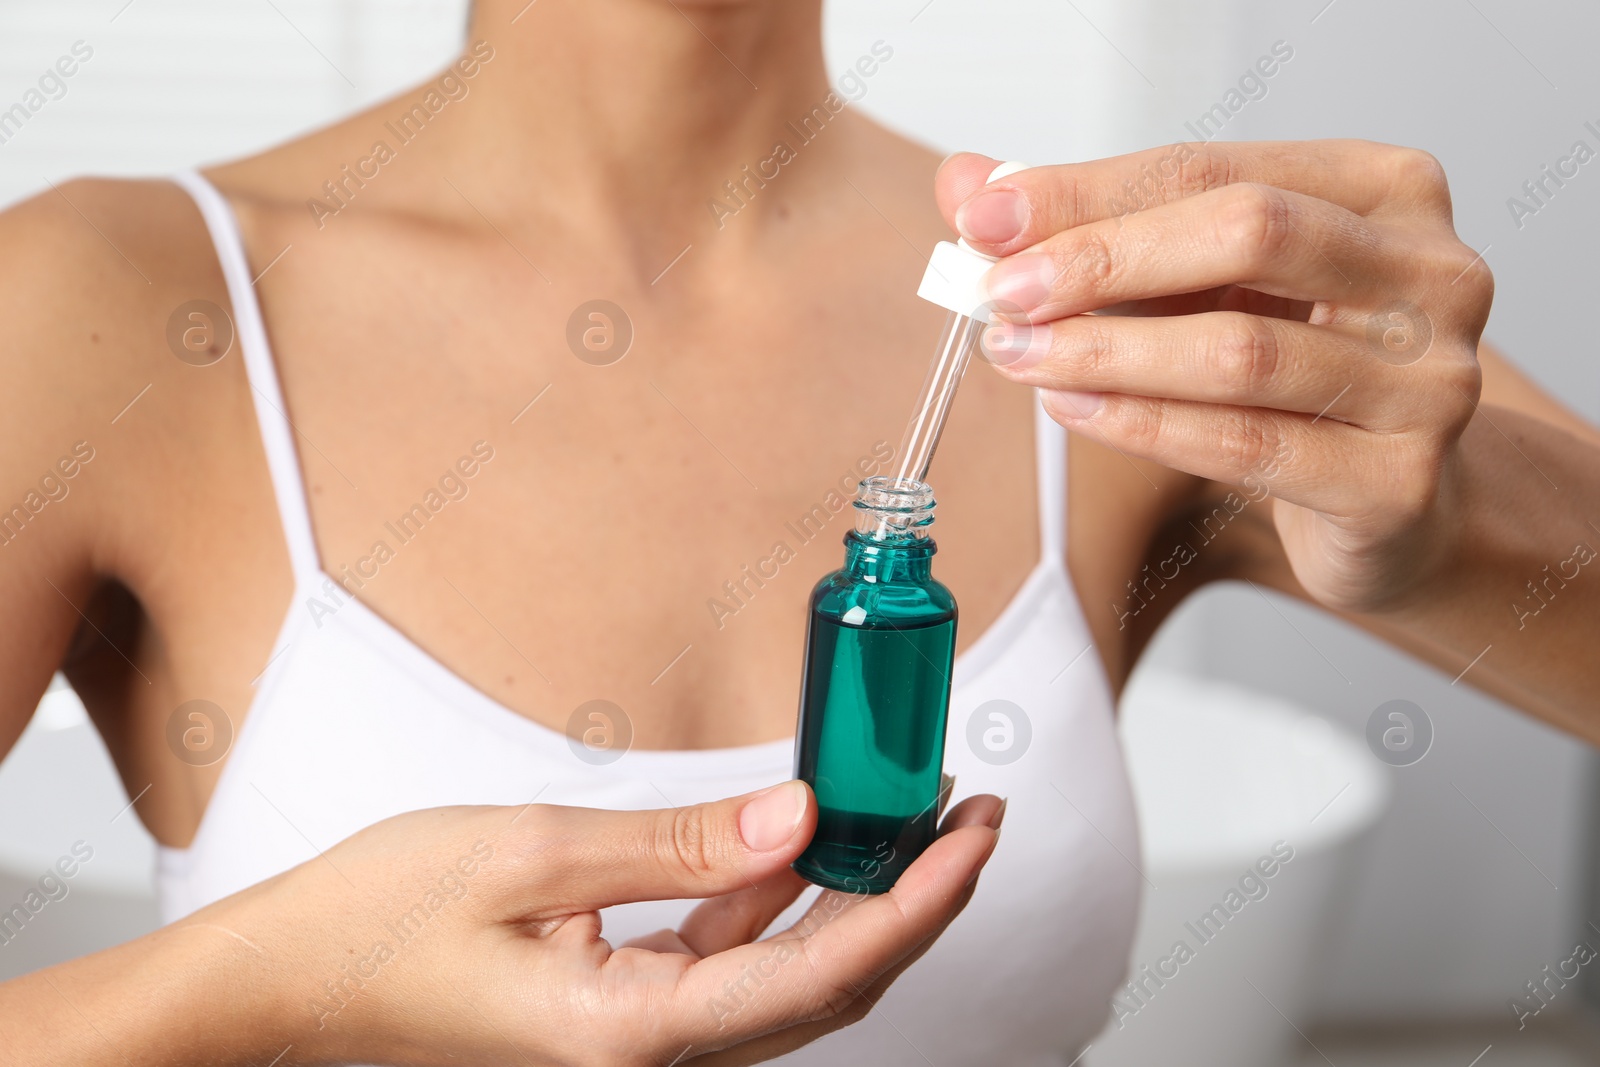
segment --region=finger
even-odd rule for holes
[[[785,869],[800,854],[814,830],[817,810],[809,789],[801,782],[789,782],[746,796],[682,808],[634,812],[548,806],[533,807],[514,824],[522,835],[518,873],[532,912],[556,914],[642,900],[716,896],[755,884]]]
[[[650,934],[631,939],[623,944],[620,948],[634,948],[661,953],[675,953],[699,958],[701,954],[683,940],[677,931],[666,929],[661,929]]]
[[[791,870],[784,870],[753,886],[704,901],[691,912],[677,932],[684,943],[698,956],[709,956],[755,940],[807,888],[808,882]]]
[[[997,263],[982,280],[986,296],[1004,318],[1039,321],[1108,307],[1120,303],[1233,285],[1292,300],[1357,300],[1404,289],[1417,271],[1412,247],[1399,255],[1388,232],[1335,205],[1264,185],[1235,185],[1141,213],[1125,221],[1102,221],[1065,231]]]
[[[1007,802],[991,794],[979,794],[964,800],[951,809],[938,828],[937,835],[941,836],[966,827],[987,827],[998,832],[1002,824]],[[870,897],[864,892],[850,892],[828,889],[820,894],[806,915],[786,929],[769,936],[768,941],[804,936],[813,928],[817,916],[823,914],[833,918]]]
[[[1085,314],[1034,325],[1004,324],[985,330],[983,352],[1002,374],[1019,382],[1043,388],[1116,393],[1262,407],[1313,414],[1385,431],[1402,429],[1408,422],[1409,385],[1415,386],[1417,373],[1378,358],[1363,331],[1267,318],[1233,312],[1217,312],[1177,317],[1136,318]]]
[[[969,882],[950,914],[926,939],[869,985],[849,1007],[832,1017],[784,1028],[724,1051],[696,1057],[694,1062],[723,1067],[764,1062],[805,1045],[864,1016],[905,969],[922,957],[969,901],[979,881],[975,878]],[[939,828],[942,835],[965,826],[986,825],[997,831],[1005,818],[1006,801],[991,795],[978,795],[965,800],[952,809]],[[836,900],[824,892],[797,924],[777,937],[798,937],[804,929],[814,929],[839,911]],[[861,898],[849,897],[845,902],[846,908]]]
[[[1123,453],[1139,456],[1205,478],[1242,488],[1228,515],[1216,516],[1223,525],[1249,503],[1270,495],[1329,514],[1358,515],[1372,510],[1371,478],[1351,475],[1386,469],[1391,453],[1409,447],[1404,435],[1381,435],[1329,419],[1267,409],[1114,394],[1054,391],[1041,394],[1047,413],[1067,427],[1098,439]]]
[[[950,810],[939,825],[936,836],[941,836],[963,828],[985,826],[998,832],[1002,824],[1006,808],[1006,801],[991,794],[979,794],[963,800]],[[810,911],[822,910],[834,915],[868,897],[864,892],[847,892],[836,890],[823,890]],[[784,937],[802,936],[808,928],[807,919],[803,918],[794,925],[772,936],[768,940]]]
[[[935,178],[936,199],[948,223],[970,243],[991,255],[1008,255],[1068,229],[1169,204],[1238,183],[1256,183],[1277,187],[1338,205],[1360,216],[1421,209],[1449,218],[1450,200],[1443,169],[1434,157],[1420,150],[1355,140],[1328,141],[1177,144],[1090,162],[1030,168],[987,186],[972,179],[987,158],[963,154],[948,159]]]
[[[865,1017],[903,972],[923,957],[970,900],[978,884],[975,880],[966,887],[950,916],[908,954],[866,987],[850,1005],[836,1015],[787,1027],[721,1051],[695,1057],[692,1062],[710,1067],[731,1067],[765,1062],[806,1045],[834,1031],[850,1025]],[[723,1018],[724,1028],[737,1021],[736,1013],[733,1018]]]
[[[724,1047],[745,1037],[841,1014],[878,979],[944,926],[965,901],[968,886],[994,847],[996,833],[986,827],[965,826],[937,839],[906,871],[887,894],[854,901],[810,931],[727,950],[693,965],[683,974],[673,995],[682,1001],[683,1009],[663,1016],[683,1020],[677,1039],[698,1048]]]
[[[692,937],[685,931],[685,940],[696,947],[700,955],[707,956],[752,941],[762,933],[808,884],[791,870],[792,884],[781,874],[763,885],[704,902],[689,918],[692,924],[699,916],[709,929],[726,915],[735,920],[734,928],[723,932],[722,944],[711,945],[711,933],[703,948],[699,931]],[[985,826],[999,830],[1006,803],[993,795],[981,794],[964,800],[952,809],[939,827],[940,835],[968,826]],[[824,891],[809,911],[834,915],[861,899],[861,895]],[[800,936],[808,919],[803,919],[773,937]],[[942,795],[948,798],[948,787]]]
[[[1007,802],[991,794],[979,794],[963,800],[950,810],[939,827],[939,834],[943,835],[968,826],[987,826],[998,831],[1002,823]]]

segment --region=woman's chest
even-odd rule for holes
[[[649,305],[589,312],[575,306],[583,329],[632,335],[618,358],[598,362],[546,307],[495,316],[487,305],[455,331],[434,332],[369,310],[320,333],[297,310],[277,316],[273,339],[320,562],[333,587],[305,609],[322,615],[354,597],[485,693],[539,723],[562,730],[577,707],[600,698],[631,708],[639,744],[668,748],[746,744],[777,736],[792,727],[808,589],[839,562],[857,480],[890,472],[923,369],[926,339],[939,325],[919,313],[885,317],[720,311],[685,317]],[[1039,557],[1032,397],[973,368],[947,433],[932,480],[939,495],[936,574],[955,589],[963,609],[963,646],[997,617]]]

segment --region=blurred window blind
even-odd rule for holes
[[[448,62],[462,41],[469,0],[52,0],[47,2],[0,1],[0,207],[69,177],[81,175],[148,175],[248,154],[333,121],[424,78]]]

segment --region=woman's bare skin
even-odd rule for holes
[[[474,34],[492,49],[455,99],[359,189],[342,176],[429,88],[406,93],[316,134],[209,173],[239,216],[293,423],[325,570],[354,565],[475,441],[495,451],[457,501],[359,590],[362,600],[450,669],[520,714],[559,730],[578,703],[604,695],[629,712],[640,748],[720,747],[774,739],[792,730],[805,592],[838,562],[839,518],[721,625],[708,604],[755,562],[881,441],[896,446],[944,313],[913,296],[927,250],[950,234],[929,193],[938,158],[846,108],[721,226],[707,205],[724,187],[829,93],[815,58],[745,40],[724,60],[678,17],[615,32],[649,34],[639,85],[682,74],[683,99],[642,104],[572,56],[548,56],[486,3]],[[190,840],[223,763],[199,769],[170,758],[163,732],[175,706],[202,697],[242,722],[291,595],[289,566],[238,348],[208,368],[177,360],[165,339],[169,316],[191,299],[229,306],[211,245],[190,199],[169,183],[81,180],[33,199],[0,219],[10,248],[0,298],[11,335],[4,498],[15,499],[76,440],[96,449],[66,500],[47,509],[5,551],[4,594],[32,624],[0,645],[9,687],[0,732],[18,733],[55,665],[66,660],[147,826],[169,846]],[[1210,580],[1240,576],[1295,590],[1265,507],[1248,512],[1142,612],[1118,613],[1142,567],[1169,554],[1165,533],[1212,509],[1229,488],[1074,437],[1070,451],[1070,567],[1112,686],[1118,689],[1154,630],[1186,593]],[[967,378],[932,476],[940,501],[938,574],[961,598],[963,648],[992,623],[1037,560],[1031,393],[979,368]],[[636,333],[627,357],[607,368],[578,361],[565,342],[568,315],[597,296],[624,307]],[[1486,394],[1550,420],[1583,426],[1489,357]],[[583,35],[582,13],[537,11],[543,32]],[[335,215],[307,208],[336,179],[355,192]],[[766,84],[754,106],[736,91],[739,63]],[[585,108],[531,108],[540,99],[585,100]]]
[[[441,220],[387,205],[413,178],[397,168],[318,233],[297,193],[340,152],[311,141],[215,173],[238,210],[256,271],[293,245],[258,284],[308,484],[325,570],[354,564],[478,440],[495,449],[469,488],[360,591],[371,608],[490,696],[556,730],[580,702],[603,695],[628,710],[641,748],[713,747],[766,741],[792,731],[805,597],[814,578],[837,565],[845,520],[838,518],[719,630],[707,603],[779,539],[882,440],[895,447],[943,314],[911,297],[920,268],[909,248],[846,185],[838,219],[808,226],[805,205],[787,200],[810,176],[798,169],[771,190],[772,237],[704,240],[653,289],[574,237],[571,251],[505,220],[497,226],[556,282],[546,283],[459,198],[430,197],[428,209],[465,214]],[[4,580],[50,621],[35,648],[11,650],[44,683],[67,643],[93,637],[69,674],[106,732],[132,794],[154,783],[137,808],[165,844],[188,841],[220,764],[197,770],[170,758],[163,731],[172,708],[191,698],[214,700],[239,724],[289,603],[290,572],[239,353],[203,369],[180,362],[166,349],[165,314],[191,298],[228,305],[199,217],[183,193],[160,183],[75,183],[62,190],[155,283],[148,285],[55,195],[22,207],[11,225],[87,235],[47,276],[94,279],[94,293],[61,294],[64,330],[40,341],[63,355],[52,377],[100,382],[27,438],[43,470],[52,440],[88,438],[97,448],[66,503],[36,522],[57,546],[76,534],[106,574],[92,577],[88,559],[40,577],[10,566]],[[938,463],[940,575],[962,594],[964,646],[996,617],[1037,559],[1030,395],[987,374],[971,375]],[[895,224],[925,247],[943,234],[926,192],[936,160],[844,115],[827,135],[869,157],[856,183],[873,200],[917,204]],[[637,334],[631,352],[611,368],[583,364],[565,346],[567,315],[598,294],[627,308]],[[841,247],[856,245],[841,277],[828,277]],[[147,385],[152,387],[113,427],[108,420]],[[658,684],[650,683],[685,645],[694,646]],[[45,542],[32,528],[9,551]],[[493,197],[472,186],[472,199],[492,213]],[[103,641],[72,607],[96,619]]]

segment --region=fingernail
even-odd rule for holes
[[[1044,404],[1053,415],[1071,421],[1084,421],[1093,417],[1103,407],[1104,397],[1102,393],[1054,390],[1044,393]]]
[[[1001,832],[998,828],[994,832],[994,837],[988,849],[975,865],[965,884],[970,886],[977,878],[997,847]]]
[[[982,336],[981,352],[991,364],[1014,371],[1021,371],[1038,363],[1051,349],[1052,333],[1050,324],[1002,323],[985,330]]]
[[[805,789],[798,781],[791,781],[759,794],[747,803],[740,813],[739,826],[741,836],[747,847],[756,852],[770,851],[786,843],[793,835],[805,811]]]
[[[966,240],[998,245],[1007,243],[1021,234],[1027,221],[1027,203],[1023,195],[1015,189],[982,190],[959,206],[955,218],[957,230]]]
[[[1049,257],[1041,254],[1023,254],[999,261],[984,277],[981,285],[989,306],[1001,315],[1014,314],[1025,315],[1044,303],[1049,296],[1056,277],[1055,265]]]
[[[1009,800],[1009,798],[1003,798],[995,813],[992,817],[988,824],[992,830],[993,829],[998,833],[1001,827]]]

